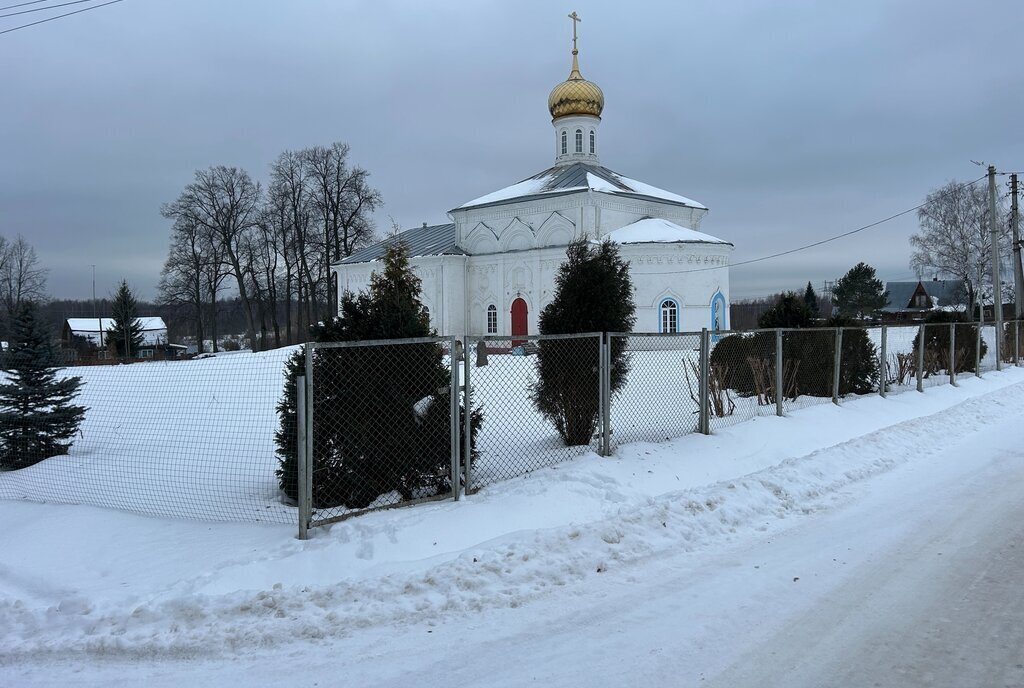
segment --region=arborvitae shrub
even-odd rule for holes
[[[635,307],[628,263],[619,254],[617,246],[608,240],[596,246],[582,238],[567,247],[567,259],[561,266],[555,280],[556,290],[553,300],[541,312],[539,326],[540,334],[569,334],[595,332],[629,332],[633,328]],[[554,426],[567,446],[585,445],[590,442],[596,429],[600,410],[598,381],[599,373],[599,344],[596,338],[541,340],[538,345],[537,362],[538,379],[532,394],[535,406]],[[611,352],[611,392],[615,394],[624,384],[629,370],[624,338],[614,338]]]
[[[814,326],[814,317],[810,309],[804,301],[793,292],[786,292],[774,306],[759,317],[758,326],[763,329],[778,328],[805,328]]]
[[[844,323],[834,319],[828,323],[833,327],[807,327],[784,332],[782,349],[785,373],[787,377],[785,393],[789,396],[800,395],[827,397],[832,395],[835,345],[835,327]],[[726,371],[724,375],[725,386],[736,391],[740,396],[753,396],[758,393],[753,366],[774,370],[775,344],[775,331],[767,330],[753,334],[735,335],[722,339],[711,352],[710,364]],[[839,390],[839,395],[868,393],[877,388],[879,372],[876,350],[865,330],[844,328]]]
[[[966,314],[946,311],[935,311],[928,314],[925,319],[925,376],[949,370],[950,329],[948,323],[955,323],[955,341],[956,372],[975,372],[978,347],[978,326],[971,323]],[[916,359],[920,338],[920,330],[913,339],[913,353]],[[981,358],[987,354],[988,344],[982,338],[981,347]]]
[[[841,363],[840,368],[839,395],[844,396],[848,394],[867,394],[878,390],[880,374],[879,369],[878,353],[866,330],[858,328],[844,328],[842,334]],[[843,326],[843,320],[832,320],[833,326]],[[834,345],[830,350],[834,352]]]
[[[1003,345],[1001,351],[1004,362],[1011,362],[1018,358],[1024,357],[1024,323],[1018,322],[1008,322],[1004,324],[1004,334]],[[1014,350],[1015,346],[1019,348],[1016,354]]]
[[[752,334],[734,334],[723,338],[712,347],[709,365],[719,371],[722,386],[735,391],[741,396],[751,396],[755,394],[754,374],[749,359],[763,360],[770,359],[770,363],[774,367],[774,333],[771,333],[772,341],[770,350],[761,345],[769,335],[760,332]]]
[[[450,375],[440,343],[422,343],[316,349],[313,361],[313,504],[316,509],[342,505],[353,509],[365,507],[382,495],[396,490],[405,499],[430,496],[452,490],[450,475]],[[341,304],[342,316],[310,329],[314,340],[323,342],[413,338],[431,336],[427,318],[419,299],[420,283],[411,270],[405,248],[400,245],[387,249],[382,273],[373,275],[369,293],[344,295]],[[282,491],[294,500],[297,496],[295,381],[305,370],[305,353],[301,350],[288,360],[286,389],[278,408],[280,424],[276,437],[279,459],[278,477]],[[471,417],[471,445],[475,453],[476,433],[482,424],[483,414],[478,407]],[[460,439],[464,432],[460,409]]]

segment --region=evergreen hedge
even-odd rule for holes
[[[553,299],[541,312],[539,326],[540,334],[572,334],[594,332],[631,332],[635,319],[635,306],[628,262],[621,258],[616,245],[608,240],[596,245],[585,238],[572,242],[567,249],[567,259],[560,267],[555,279],[556,290]],[[543,340],[539,341],[537,353],[538,380],[531,392],[535,407],[553,424],[566,446],[586,445],[591,441],[597,426],[600,411],[599,394],[599,343],[596,338]],[[612,341],[611,360],[611,392],[615,393],[624,385],[629,368],[625,338],[617,338]]]

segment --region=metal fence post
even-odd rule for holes
[[[603,343],[603,355],[601,363],[601,387],[602,405],[601,411],[602,421],[602,441],[601,452],[603,456],[611,456],[610,439],[611,375],[611,364],[612,354],[611,350],[612,340],[610,333],[604,333],[602,337]]]
[[[783,333],[781,328],[776,329],[775,344],[775,382],[776,412],[777,416],[784,416],[784,402],[783,404],[784,392],[783,357]]]
[[[464,338],[463,357],[464,361],[463,400],[464,405],[463,420],[463,452],[462,457],[464,480],[464,494],[468,494],[471,490],[472,452],[472,416],[471,385],[470,340],[467,334]]]
[[[313,479],[316,460],[314,449],[315,386],[314,369],[315,343],[310,342],[305,345],[306,356],[305,368],[305,437],[306,469],[304,475],[304,489],[306,504],[308,505],[305,519],[308,524],[312,524],[313,500]]]
[[[956,333],[956,323],[950,323],[950,329],[949,368],[949,381],[952,386],[957,386],[956,377],[956,351],[955,347]]]
[[[461,444],[459,436],[459,363],[457,359],[457,339],[453,334],[449,342],[449,354],[451,370],[450,381],[450,426],[451,480],[453,499],[458,501],[460,497],[459,471],[460,465],[460,450]]]
[[[700,369],[701,373],[699,384],[700,403],[699,420],[699,432],[706,435],[710,434],[709,382],[710,368],[710,334],[708,328],[702,328],[700,348]]]
[[[888,382],[887,369],[887,327],[884,323],[881,327],[880,337],[881,339],[880,343],[879,392],[881,397],[884,398],[887,396],[887,386]]]
[[[1021,365],[1021,320],[1014,320],[1014,365]]]
[[[981,355],[982,333],[982,324],[980,321],[976,326],[976,340],[975,373],[976,377],[981,377]]]
[[[916,373],[917,391],[924,392],[923,380],[924,370],[924,354],[925,346],[926,326],[923,322],[919,327],[918,338],[918,347],[916,361]]]
[[[306,430],[306,376],[298,376],[296,384],[296,400],[297,452],[296,481],[298,505],[298,539],[303,540],[308,539],[308,534],[310,506],[306,491],[307,473]]]
[[[838,326],[835,330],[835,343],[832,393],[832,403],[839,405],[839,392],[841,372],[841,357],[842,335],[842,328]]]

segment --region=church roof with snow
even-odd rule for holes
[[[655,243],[714,243],[731,245],[731,243],[708,234],[684,227],[664,219],[656,218],[645,218],[610,232],[601,238],[620,244]]]
[[[411,257],[446,255],[465,255],[464,251],[456,245],[456,227],[454,223],[430,226],[426,225],[401,232],[380,242],[354,252],[339,263],[340,265],[368,262],[382,259],[389,246],[397,242],[405,243]]]
[[[601,165],[578,162],[567,165],[557,165],[513,185],[467,202],[455,210],[483,207],[584,191],[590,191],[643,199],[654,199],[660,202],[700,209],[707,209],[703,204],[693,200],[621,175]]]

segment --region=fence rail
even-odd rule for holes
[[[780,415],[854,395],[921,392],[1020,363],[1024,353],[1024,323],[1009,321],[1004,327],[997,361],[994,326],[962,322],[864,328],[781,329],[746,332],[631,333],[427,338],[348,343],[322,343],[254,354],[234,354],[204,359],[62,369],[61,375],[78,375],[84,380],[76,402],[88,410],[66,456],[37,456],[29,467],[0,471],[0,499],[86,504],[160,516],[227,521],[300,523],[300,532],[367,511],[459,496],[594,452],[607,455],[624,443],[660,441],[693,433],[711,433],[759,416]],[[288,461],[281,447],[294,447]]]

